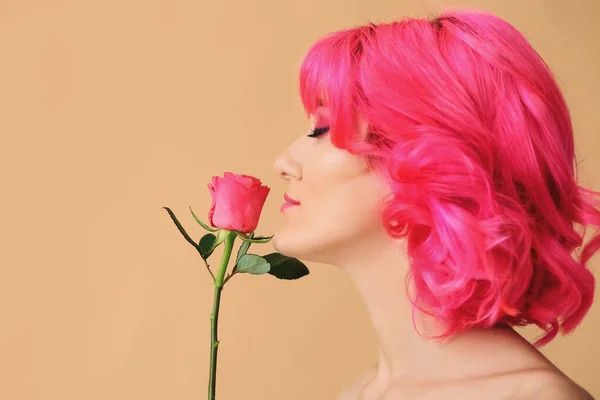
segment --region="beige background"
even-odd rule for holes
[[[278,225],[285,183],[273,174],[272,163],[279,151],[307,128],[296,89],[298,67],[309,44],[326,32],[372,20],[376,22],[404,15],[421,16],[437,7],[417,0],[255,0],[0,0],[0,171],[2,223],[0,231],[0,398],[9,400],[206,399],[212,283],[193,247],[186,243],[161,207],[170,206],[194,238],[203,234],[188,212],[189,205],[204,219],[211,201],[205,183],[225,170],[256,175],[272,188],[257,234],[271,234]],[[376,357],[374,335],[364,308],[349,279],[333,266],[309,264],[313,274],[297,282],[281,282],[269,276],[238,276],[229,282],[223,297],[218,399],[334,399],[342,387]],[[500,14],[524,32],[560,78],[573,115],[584,184],[600,190],[599,130],[600,6],[596,0],[444,1],[439,4],[478,6]],[[576,334],[557,340],[543,351],[578,382],[600,397],[600,306],[598,302]],[[269,244],[252,247],[261,255],[273,250]],[[597,256],[591,266],[597,275],[600,260]]]

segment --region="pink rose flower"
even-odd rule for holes
[[[225,172],[223,178],[214,176],[208,186],[212,199],[212,204],[208,214],[208,218],[210,223],[213,227],[246,233],[252,232],[256,229],[260,215],[270,189],[268,186],[262,186],[262,182],[257,178],[247,175]]]

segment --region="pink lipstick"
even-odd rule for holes
[[[281,206],[280,211],[282,212],[286,209],[293,206],[299,205],[300,203],[299,201],[295,200],[292,198],[286,193],[284,194],[284,198],[286,202]]]

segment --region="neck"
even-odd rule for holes
[[[363,253],[378,254],[371,257],[367,260],[354,257],[340,266],[348,273],[358,290],[367,308],[378,342],[379,350],[378,373],[378,381],[391,380],[395,376],[407,373],[417,355],[415,349],[423,341],[414,330],[412,323],[412,309],[405,290],[405,275],[408,269],[408,262],[402,251],[399,242],[391,246],[385,246],[385,252],[381,252],[381,246],[378,252],[365,252],[363,247]]]
[[[386,237],[373,240],[372,250],[365,251],[365,242],[361,243],[361,254],[367,254],[369,259],[355,254],[338,263],[351,277],[365,303],[378,340],[379,350],[379,357],[376,376],[373,381],[374,385],[384,387],[393,381],[410,381],[441,380],[452,379],[464,372],[457,365],[457,360],[471,357],[481,357],[477,354],[476,345],[482,342],[473,338],[492,334],[500,340],[517,335],[512,329],[498,328],[483,330],[476,330],[454,335],[451,340],[441,341],[420,336],[413,325],[413,308],[408,298],[405,283],[405,278],[408,271],[408,260],[401,242]],[[415,322],[423,335],[432,335],[440,332],[423,325],[425,321],[423,314],[415,312]]]

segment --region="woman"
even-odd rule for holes
[[[596,193],[580,187],[575,181],[573,132],[568,109],[549,69],[523,36],[506,21],[486,12],[452,11],[431,20],[407,18],[397,22],[367,25],[330,34],[311,46],[299,72],[302,102],[311,120],[310,132],[296,140],[274,162],[278,174],[289,182],[288,202],[294,206],[284,208],[285,224],[275,236],[274,245],[281,253],[307,260],[338,265],[351,276],[366,304],[379,341],[379,362],[342,393],[339,399],[591,399],[590,395],[561,372],[537,350],[560,333],[569,333],[579,324],[591,305],[596,281],[585,265],[600,244],[597,234],[584,246],[580,227],[600,225]],[[510,327],[536,324],[543,334],[533,347]]]

